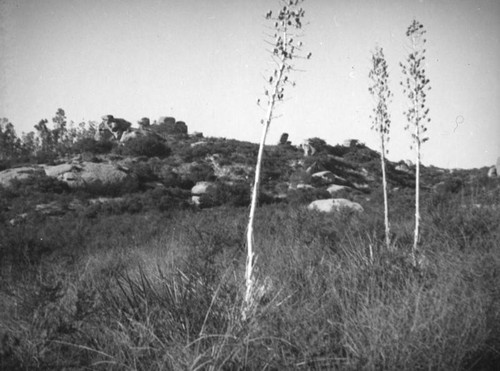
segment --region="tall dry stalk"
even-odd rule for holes
[[[415,147],[416,157],[415,214],[415,220],[414,241],[411,252],[411,258],[414,266],[417,266],[416,254],[418,247],[420,232],[420,219],[421,219],[419,206],[420,200],[420,174],[421,152],[421,145],[429,139],[426,135],[427,125],[431,120],[428,116],[430,110],[425,106],[427,93],[430,89],[429,80],[426,76],[425,63],[425,54],[426,50],[424,47],[426,40],[424,36],[426,32],[422,24],[415,20],[413,20],[406,33],[410,43],[409,48],[410,52],[404,64],[400,63],[402,71],[406,78],[401,84],[404,88],[404,92],[410,100],[410,107],[405,113],[407,118],[408,124],[405,128],[407,130],[413,129],[412,138],[412,142]]]
[[[383,186],[384,206],[385,241],[387,249],[391,249],[389,215],[387,189],[387,185],[385,157],[388,152],[387,145],[390,139],[389,135],[391,119],[388,110],[388,105],[391,101],[392,95],[388,85],[388,81],[389,77],[387,63],[382,48],[377,47],[372,55],[372,68],[369,73],[369,77],[372,81],[372,85],[369,87],[369,91],[372,95],[375,101],[375,106],[373,110],[374,115],[371,116],[372,122],[372,129],[379,133],[380,139],[382,178]]]
[[[261,120],[263,127],[259,148],[255,172],[255,178],[252,192],[249,219],[247,230],[247,255],[245,273],[245,283],[246,287],[242,312],[243,319],[247,318],[251,310],[255,305],[255,284],[256,280],[254,272],[255,257],[254,246],[254,223],[259,193],[262,163],[266,139],[276,104],[283,101],[285,85],[296,85],[289,80],[289,72],[293,70],[292,61],[297,58],[311,58],[311,54],[301,57],[302,43],[299,39],[301,35],[301,30],[305,13],[304,9],[300,6],[304,0],[291,0],[289,1],[280,1],[281,7],[275,16],[271,10],[264,17],[272,23],[271,28],[273,32],[267,41],[271,48],[270,53],[275,66],[267,80],[265,93],[267,109],[265,119]],[[261,99],[256,102],[260,105]]]

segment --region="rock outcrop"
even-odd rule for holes
[[[107,140],[113,138],[119,141],[124,133],[128,131],[131,127],[131,123],[121,118],[114,118],[113,115],[106,115],[102,117],[102,121],[97,130],[95,137],[96,140]]]
[[[335,199],[328,199],[318,200],[314,201],[308,205],[308,210],[314,210],[322,212],[329,213],[339,212],[345,210],[355,212],[362,212],[364,211],[363,207],[359,204],[346,199],[338,198],[340,199]]]
[[[300,144],[300,148],[303,150],[304,154],[304,156],[314,156],[312,155],[316,154],[317,150],[312,144],[310,140],[305,140],[304,142]]]
[[[128,178],[128,174],[122,169],[110,163],[101,163],[84,162],[76,164],[64,164],[53,166],[49,166],[45,167],[45,172],[47,176],[54,177],[68,184],[69,186],[74,188],[99,183],[106,185],[117,184],[122,182]]]
[[[20,167],[18,168],[8,169],[0,172],[0,185],[6,187],[10,186],[11,181],[15,179],[21,180],[26,179],[35,174],[43,170],[33,167]]]
[[[323,185],[328,185],[334,183],[334,182],[339,183],[347,183],[346,179],[345,179],[334,174],[330,171],[326,170],[324,171],[323,171],[312,174],[312,179],[319,183]]]
[[[188,133],[188,129],[186,123],[182,121],[176,121],[174,117],[160,117],[157,123],[160,129],[161,133],[169,135],[173,135],[186,134]]]
[[[279,141],[278,145],[283,145],[292,144],[290,143],[292,142],[288,141],[289,135],[288,133],[282,133],[282,134]]]

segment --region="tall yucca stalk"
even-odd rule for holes
[[[411,256],[414,266],[417,266],[416,254],[419,242],[420,214],[419,204],[420,194],[420,174],[421,152],[421,145],[429,139],[426,135],[427,125],[431,120],[428,116],[430,110],[425,106],[428,89],[430,91],[429,80],[425,74],[425,51],[424,46],[426,42],[424,36],[426,32],[422,24],[415,20],[413,20],[406,33],[410,43],[409,47],[410,53],[404,64],[400,63],[403,74],[407,77],[400,83],[404,88],[404,92],[410,100],[410,107],[405,113],[408,123],[405,129],[409,130],[413,129],[412,138],[412,144],[415,148],[416,157],[415,214],[415,219],[414,242],[412,247]]]
[[[247,318],[255,303],[255,282],[254,265],[255,261],[254,242],[254,226],[255,212],[257,207],[260,184],[262,162],[266,138],[273,116],[276,104],[283,101],[285,87],[289,84],[296,85],[289,80],[289,72],[293,70],[292,61],[297,58],[301,58],[302,42],[298,40],[303,23],[305,12],[300,6],[304,0],[291,0],[289,1],[280,1],[281,8],[275,16],[271,10],[264,17],[272,23],[271,28],[273,32],[267,41],[271,48],[270,53],[275,66],[267,80],[263,104],[267,105],[265,119],[261,120],[263,127],[259,148],[255,172],[255,177],[252,192],[249,220],[247,230],[247,255],[245,275],[245,281],[246,287],[242,315],[243,319]],[[305,58],[310,58],[310,52]],[[256,103],[261,104],[260,98]]]
[[[369,87],[369,91],[373,97],[375,102],[375,107],[373,108],[372,125],[372,129],[379,133],[380,139],[382,177],[383,186],[384,208],[385,240],[387,249],[391,249],[390,240],[390,231],[386,172],[385,157],[388,152],[387,145],[390,139],[389,135],[391,119],[388,110],[388,105],[391,101],[392,95],[388,85],[388,81],[389,77],[387,63],[382,48],[377,47],[372,55],[372,68],[369,73],[369,77],[373,84]]]

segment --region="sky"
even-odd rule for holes
[[[270,10],[278,11],[280,2],[273,0],[0,0],[0,117],[7,117],[14,125],[18,133],[31,131],[41,119],[51,119],[59,107],[63,108],[69,121],[97,121],[107,113],[135,123],[142,117],[172,116],[187,123],[190,132],[202,132],[207,136],[223,137],[256,142],[260,140],[265,109],[256,104],[257,99],[263,97],[267,78],[274,67],[266,43],[271,25],[264,15]],[[289,77],[297,83],[295,87],[286,88],[284,102],[278,106],[266,143],[274,145],[285,131],[294,145],[308,138],[318,137],[333,145],[354,137],[374,149],[379,149],[379,137],[371,129],[370,115],[375,102],[368,91],[371,54],[377,45],[383,48],[389,67],[389,84],[394,96],[389,108],[392,119],[388,158],[393,161],[415,158],[403,113],[409,104],[400,85],[402,74],[399,65],[408,55],[406,30],[414,18],[422,23],[427,31],[427,60],[426,71],[431,87],[427,102],[431,119],[428,132],[430,139],[422,147],[422,164],[449,168],[472,168],[494,165],[500,154],[500,0],[307,0],[302,4],[306,12],[302,38],[305,50],[312,52],[312,59],[299,59]]]

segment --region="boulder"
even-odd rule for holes
[[[191,190],[192,195],[200,196],[205,194],[214,189],[215,189],[216,185],[212,182],[204,181],[200,181],[202,182],[197,182],[196,184]]]
[[[65,164],[53,166],[46,166],[44,170],[47,176],[55,177],[62,181],[66,182],[71,187],[79,187],[84,185],[100,183],[108,185],[122,183],[129,175],[122,169],[112,164],[106,163],[101,163],[83,162],[78,164]]]
[[[64,215],[66,211],[64,207],[59,203],[56,201],[54,201],[47,204],[40,204],[35,206],[35,211],[43,215],[48,216],[57,216]]]
[[[182,121],[176,121],[174,117],[160,117],[158,121],[158,123],[161,132],[168,135],[187,134],[188,130],[186,123]]]
[[[207,142],[205,141],[199,141],[197,142],[191,143],[190,146],[191,148],[200,146],[205,145],[207,145]]]
[[[331,193],[330,194],[330,195],[334,195],[334,194],[343,190],[347,190],[351,188],[350,187],[343,185],[332,184],[327,188],[327,192]]]
[[[335,182],[347,183],[347,180],[334,174],[330,171],[326,170],[327,171],[322,171],[312,174],[312,178],[315,180],[320,182],[321,184],[325,184],[325,185],[334,183]]]
[[[403,172],[405,173],[412,174],[411,170],[410,169],[407,164],[403,163],[399,164],[395,167],[396,172],[397,171]]]
[[[306,170],[307,173],[309,174],[318,173],[326,170],[325,169],[325,168],[320,162],[316,161],[314,163],[309,166]]]
[[[51,177],[55,177],[57,178],[61,176],[66,173],[70,172],[74,169],[75,165],[76,164],[68,163],[64,163],[66,164],[62,164],[53,166],[45,166],[44,170],[47,176]]]
[[[131,127],[131,123],[121,118],[116,118],[112,115],[106,115],[102,117],[102,121],[98,128],[95,138],[97,140],[105,140],[111,138],[110,133],[116,140],[120,140],[124,132],[128,131]]]
[[[282,134],[279,141],[278,145],[283,145],[290,144],[289,140],[288,142],[289,134],[287,133],[282,133]]]
[[[492,166],[488,171],[487,176],[490,178],[495,178],[499,175],[498,174],[496,166]]]
[[[298,185],[297,183],[296,189],[300,189],[307,190],[315,189],[315,187],[309,184],[299,183]]]
[[[26,179],[32,175],[36,174],[40,170],[36,168],[32,167],[20,167],[18,168],[8,169],[0,172],[0,185],[6,187],[10,186],[10,182],[15,179],[21,180]]]
[[[346,147],[356,147],[359,143],[360,142],[356,139],[346,139],[345,141],[344,139],[343,146]]]
[[[140,128],[148,128],[150,125],[150,119],[148,117],[144,117],[140,119],[142,120],[137,121]]]
[[[200,206],[201,204],[201,197],[196,195],[195,195],[191,197],[191,203],[196,206]]]
[[[125,143],[129,141],[143,136],[144,134],[142,130],[130,130],[128,131],[123,133],[120,140],[120,143]]]
[[[498,157],[496,165],[497,175],[500,175],[500,157]]]
[[[338,212],[342,210],[357,212],[362,212],[364,211],[363,207],[359,204],[346,199],[335,199],[328,199],[318,200],[314,201],[308,205],[308,210],[314,210],[327,213],[331,213]]]
[[[317,151],[317,150],[312,144],[310,140],[305,140],[301,145],[300,143],[300,147],[304,152],[304,156],[313,156]]]

